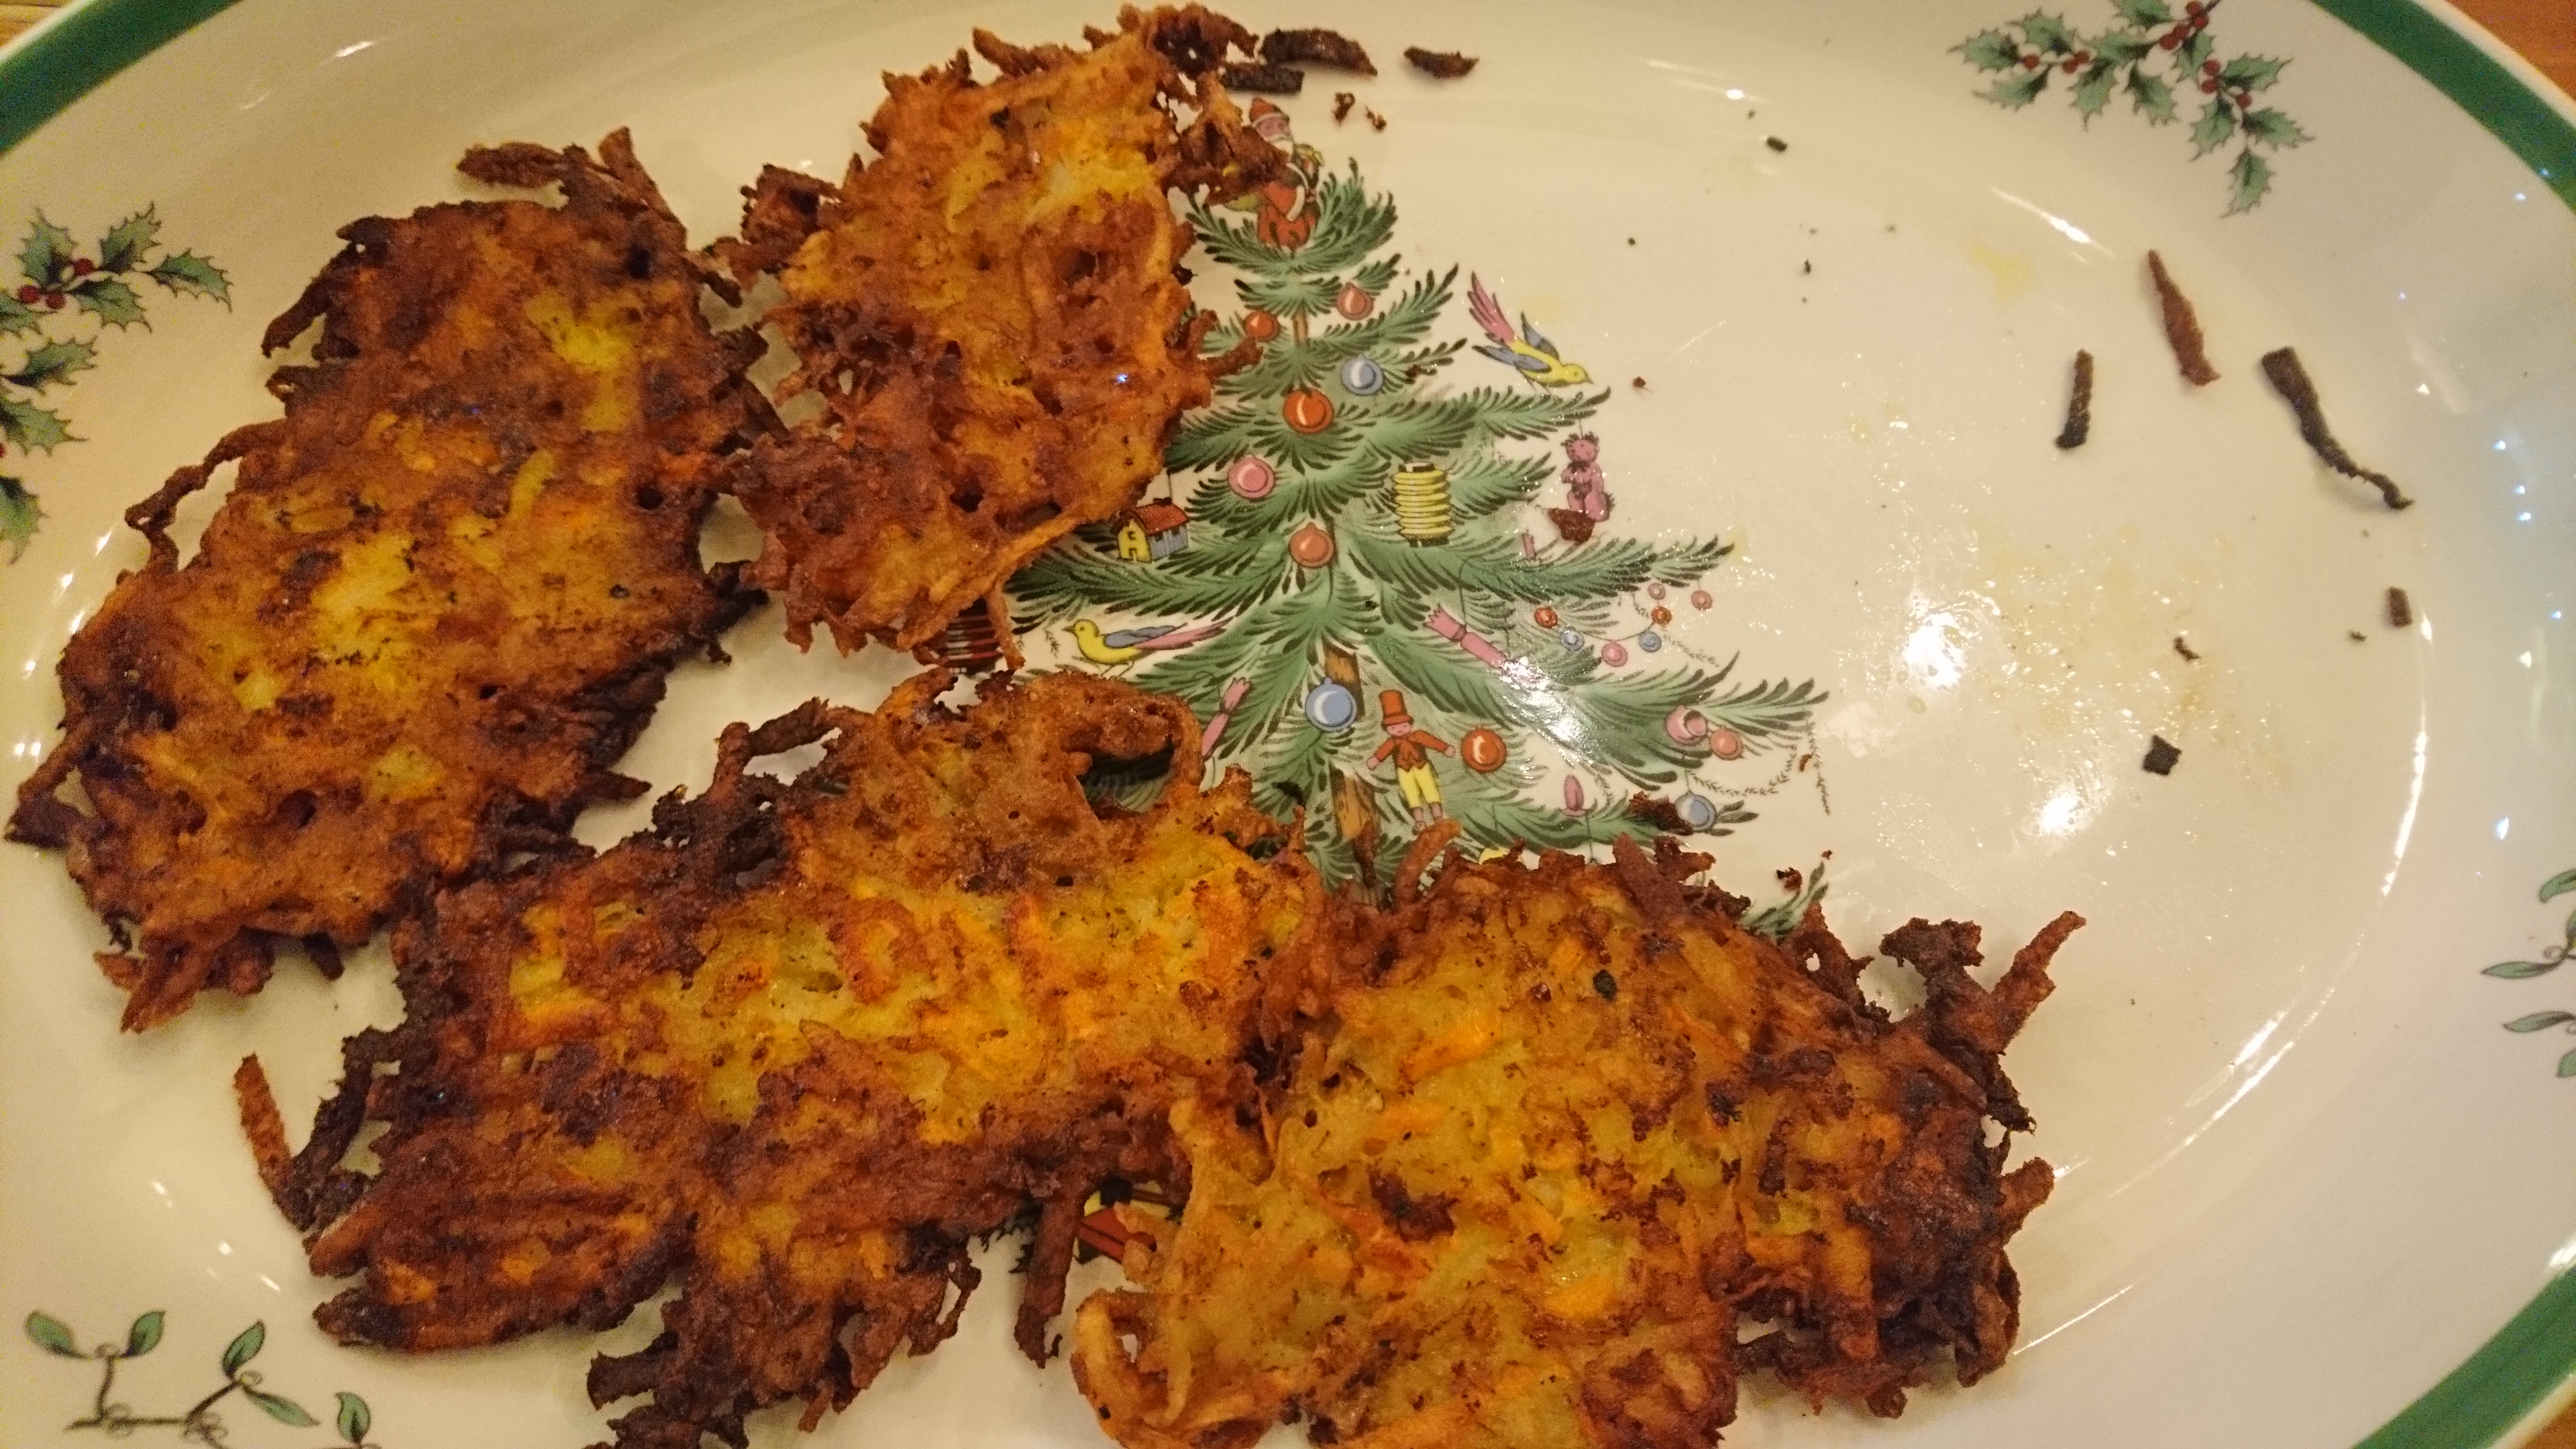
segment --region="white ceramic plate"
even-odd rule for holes
[[[1440,85],[1398,69],[1348,87],[1390,124],[1331,121],[1329,73],[1286,106],[1298,140],[1397,203],[1398,282],[1461,268],[1434,337],[1472,340],[1467,273],[1608,386],[1592,417],[1617,538],[1732,542],[1704,579],[1566,609],[1607,675],[1701,655],[1822,694],[1655,789],[1753,813],[1709,846],[1738,887],[1830,855],[1831,915],[1856,940],[1917,914],[1972,917],[2012,941],[2067,906],[2094,922],[2060,958],[2061,988],[2010,1057],[2060,1182],[2013,1250],[2027,1294],[2017,1359],[1983,1386],[1919,1392],[1901,1423],[1872,1424],[1753,1393],[1732,1444],[2484,1446],[2528,1419],[2576,1358],[2576,1059],[2559,889],[2576,856],[2576,706],[2564,671],[2576,528],[2576,136],[2563,100],[2445,9],[2392,0],[2223,0],[2204,31],[2236,111],[2217,119],[2153,0],[2075,0],[2027,20],[2011,0],[1375,5],[1240,6],[1245,22],[1337,25],[1389,60],[1408,43],[1481,55],[1472,78]],[[144,316],[77,277],[0,343],[6,369],[48,340],[95,348],[78,376],[6,382],[6,473],[43,511],[0,583],[0,721],[13,784],[54,741],[60,646],[142,548],[116,515],[231,425],[273,414],[254,340],[359,217],[462,194],[448,166],[469,142],[589,142],[622,124],[699,238],[730,229],[736,190],[766,162],[836,174],[885,69],[936,62],[978,22],[1017,39],[1070,39],[1108,6],[836,3],[368,6],[336,0],[94,0],[0,58],[0,225],[14,254],[40,211],[92,262],[111,227],[149,206],[161,229],[125,272]],[[236,1445],[580,1445],[602,1432],[579,1387],[591,1340],[555,1334],[491,1351],[411,1360],[330,1346],[307,1315],[327,1295],[251,1175],[226,1081],[256,1049],[295,1113],[326,1088],[339,1036],[399,1010],[380,951],[332,987],[293,967],[253,1001],[212,1000],[145,1038],[116,1034],[117,995],[87,961],[106,939],[54,858],[0,849],[0,1310],[67,1324],[78,1359],[17,1336],[0,1345],[0,1442],[81,1443],[109,1428],[175,1441],[254,1321],[266,1334],[244,1371],[325,1422],[292,1429],[234,1389],[213,1405]],[[892,1370],[816,1443],[1102,1443],[1061,1364],[1040,1373],[1008,1351],[1008,1281],[998,1276],[955,1343]],[[736,630],[730,669],[688,668],[627,767],[664,785],[703,783],[716,728],[819,693],[870,703],[904,665],[788,649],[771,610]],[[2345,442],[2421,500],[2401,515],[2312,461],[2254,359],[2295,344]],[[2155,246],[2197,301],[2223,380],[2197,391],[2178,381],[2141,274]],[[1595,805],[1618,774],[1515,735],[1514,777],[1550,810],[1572,772]],[[2101,360],[2090,444],[2052,447],[2075,350]],[[2115,58],[2089,125],[2059,60],[2078,50]],[[1522,604],[1490,632],[1509,650],[1560,648]],[[1438,385],[1513,384],[1501,365],[1463,352]],[[33,406],[68,419],[71,440],[32,455]],[[2182,747],[2169,777],[2140,769],[2151,733]],[[1564,464],[1565,428],[1503,451]],[[1033,636],[1040,663],[1073,657],[1061,621]],[[595,841],[633,827],[633,811],[585,822]],[[2383,616],[2391,585],[2414,601],[2409,628]],[[331,1424],[345,1390],[373,1422]],[[1201,295],[1238,311],[1217,268]]]

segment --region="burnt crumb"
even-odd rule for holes
[[[2149,749],[2144,758],[2143,767],[2147,772],[2162,776],[2169,775],[2180,757],[2180,749],[2159,735],[2152,735]]]
[[[1626,238],[1626,244],[1632,247],[1636,245],[1636,239],[1632,236]]]
[[[1606,969],[1597,971],[1590,982],[1598,995],[1605,1000],[1615,1000],[1618,993],[1618,983],[1616,977]]]
[[[2197,662],[2203,657],[2188,645],[2185,636],[2178,634],[2172,639],[2172,648],[2180,657],[2187,661]]]
[[[2387,475],[2362,467],[2332,434],[2323,415],[2320,397],[2293,348],[2284,347],[2264,355],[2259,361],[2263,371],[2277,392],[2290,404],[2302,437],[2319,459],[2339,473],[2372,484],[2390,510],[2402,510],[2414,504]]]
[[[1358,43],[1327,28],[1275,29],[1260,42],[1260,57],[1266,62],[1276,65],[1313,65],[1346,70],[1372,76],[1379,73],[1364,48]]]
[[[1795,868],[1780,868],[1775,871],[1775,878],[1785,891],[1793,895],[1802,888],[1804,881],[1802,872]]]
[[[1408,47],[1404,52],[1406,60],[1419,71],[1438,79],[1452,79],[1464,77],[1479,63],[1476,58],[1453,52],[1435,52],[1419,47]]]
[[[1579,510],[1564,508],[1550,508],[1544,511],[1567,543],[1580,544],[1590,541],[1594,528],[1594,520]]]
[[[2164,329],[2182,375],[2196,386],[2206,386],[2220,376],[2207,357],[2205,341],[2192,304],[2175,282],[2157,252],[2150,250],[2147,255],[2150,276],[2159,300]]]
[[[1302,90],[1305,72],[1293,66],[1273,63],[1248,64],[1234,63],[1222,67],[1219,73],[1221,83],[1229,90],[1242,92],[1294,96]]]
[[[2062,428],[2054,442],[2060,450],[2070,450],[2083,445],[2089,439],[2090,415],[2094,378],[2094,358],[2088,351],[2079,349],[2074,359],[2068,409]]]
[[[1765,136],[1764,145],[1776,153],[1784,153],[1788,148],[1788,142],[1776,136]]]
[[[1373,1171],[1370,1175],[1371,1195],[1400,1238],[1408,1242],[1425,1242],[1453,1231],[1454,1223],[1451,1210],[1456,1199],[1445,1194],[1414,1194],[1398,1178]]]
[[[1732,1123],[1739,1109],[1736,1100],[1717,1084],[1711,1083],[1705,1089],[1704,1094],[1706,1105],[1712,1117],[1722,1124]]]
[[[1363,109],[1363,115],[1372,128],[1377,131],[1384,131],[1387,127],[1388,123],[1385,117],[1373,109]]]
[[[2366,642],[2367,635],[2357,630],[2347,630],[2347,636],[2350,641],[2357,643]]]
[[[1641,791],[1633,794],[1626,807],[1626,813],[1632,819],[1653,825],[1658,830],[1675,834],[1690,834],[1691,829],[1672,801],[1649,795]]]
[[[2402,629],[2410,626],[2414,619],[2410,598],[2403,588],[2391,587],[2386,590],[2385,601],[2386,616],[2390,627]]]
[[[1802,260],[1801,267],[1801,275],[1811,275],[1813,271],[1812,260]]]
[[[1344,122],[1358,102],[1355,93],[1345,91],[1335,93],[1331,113],[1333,121],[1337,124]]]
[[[1632,376],[1631,385],[1632,389],[1641,392],[1650,389],[1647,379],[1642,375]]]

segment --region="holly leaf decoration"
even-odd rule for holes
[[[2311,139],[2286,113],[2272,108],[2264,108],[2248,112],[2243,119],[2243,129],[2254,142],[2272,147],[2284,149],[2297,146]]]
[[[335,1425],[337,1431],[348,1444],[355,1446],[362,1445],[371,1427],[371,1411],[365,1400],[354,1392],[342,1391],[337,1394],[338,1409]]]
[[[2192,31],[2183,41],[2176,51],[2178,74],[2192,74],[2201,71],[2215,45],[2206,31]]]
[[[243,1391],[253,1402],[273,1419],[292,1427],[307,1427],[316,1425],[318,1421],[308,1412],[295,1402],[280,1395],[244,1384]]]
[[[95,347],[77,340],[66,339],[47,342],[31,350],[18,371],[8,374],[6,380],[22,387],[36,389],[65,384],[73,373],[94,366]]]
[[[2010,35],[2001,29],[1989,29],[1972,36],[1955,49],[1973,66],[1982,71],[2005,70],[2016,64],[2018,57],[2018,47]]]
[[[68,1325],[39,1310],[28,1314],[24,1325],[27,1336],[39,1346],[56,1355],[76,1358],[83,1357]],[[3,484],[11,480],[0,480]]]
[[[2231,88],[2259,93],[2271,87],[2288,60],[2248,55],[2229,61],[2218,74],[2221,82]]]
[[[2047,86],[2049,71],[2044,67],[2026,71],[2000,79],[1980,94],[1983,98],[2008,109],[2018,109],[2029,106]]]
[[[228,1376],[233,1375],[259,1353],[264,1345],[265,1335],[264,1321],[256,1321],[240,1333],[228,1344],[221,1357],[222,1371]]]
[[[43,450],[48,452],[71,439],[67,419],[30,401],[0,394],[0,436],[23,451]]]
[[[136,265],[156,240],[161,225],[154,207],[147,206],[144,210],[116,224],[100,239],[97,268],[105,272],[124,272]]]
[[[2231,171],[2232,198],[2226,214],[2233,215],[2251,210],[2270,190],[2272,182],[2272,169],[2266,160],[2249,147],[2240,153]]]
[[[2149,26],[2170,23],[2174,17],[2162,0],[2114,0],[2115,7],[2126,21],[2135,26]]]
[[[2191,133],[2195,148],[2194,155],[2196,159],[2223,145],[2236,133],[2237,121],[2232,107],[2224,99],[2212,99],[2202,112]]]
[[[74,253],[74,242],[69,233],[51,223],[39,212],[34,218],[20,254],[23,275],[29,282],[48,290],[55,290],[68,275]]]
[[[2062,18],[2036,10],[2017,22],[2029,44],[2050,52],[2062,54],[2071,53],[2075,48],[2076,35]]]
[[[39,332],[42,325],[41,317],[34,309],[20,302],[12,292],[0,292],[0,335]]]
[[[2135,32],[2114,30],[2105,32],[2093,39],[2089,46],[2098,59],[2117,65],[2127,65],[2143,58],[2154,49],[2154,41],[2148,37]]]
[[[9,549],[8,562],[15,563],[33,537],[42,514],[35,495],[25,489],[20,480],[0,475],[0,542],[5,542]],[[31,1337],[37,1333],[36,1319],[54,1322],[41,1314],[31,1314],[28,1329]]]
[[[150,1352],[160,1341],[163,1335],[164,1313],[158,1309],[138,1316],[130,1327],[125,1357],[135,1357]]]
[[[166,258],[149,270],[148,275],[171,291],[197,294],[229,304],[229,276],[209,260],[190,252],[183,252]]]
[[[144,322],[145,314],[138,294],[124,282],[102,274],[96,274],[67,290],[80,308],[99,317],[103,325],[126,327]]]
[[[2107,107],[2116,79],[2116,66],[2108,60],[2097,59],[2076,81],[2073,91],[2073,106],[2087,123]]]
[[[2142,69],[2132,69],[2128,74],[2126,88],[2133,100],[2134,109],[2146,116],[2151,124],[2160,125],[2177,120],[2173,89],[2165,80]]]

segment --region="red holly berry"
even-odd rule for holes
[[[72,270],[75,276],[88,276],[96,269],[94,261],[84,258],[76,258],[72,264]]]
[[[2204,13],[2205,7],[2200,0],[2189,0],[2186,6],[2186,14],[2195,18]]]
[[[66,297],[64,293],[57,291],[45,293],[45,305],[51,310],[61,310],[66,304]]]
[[[2078,64],[2089,65],[2094,59],[2094,54],[2088,50],[2079,50],[2074,58]]]
[[[2239,110],[2251,108],[2253,98],[2250,92],[2241,90],[2235,93],[2234,100]]]
[[[2075,73],[2080,69],[2081,63],[2078,59],[2071,57],[2062,63],[2061,69],[2063,73],[2071,75]]]
[[[2204,75],[2217,75],[2222,69],[2220,62],[2213,58],[2205,61],[2202,68]]]
[[[2042,63],[2041,57],[2036,53],[2031,53],[2020,56],[2020,65],[2026,69],[2033,69],[2039,67]]]
[[[43,294],[42,289],[32,284],[20,286],[16,295],[19,302],[26,305],[32,305],[39,301]]]
[[[2187,33],[2184,28],[2177,28],[2160,37],[2158,44],[2161,49],[2169,52],[2178,48]]]
[[[2219,89],[2218,82],[2214,79],[2203,79],[2199,87],[2203,94],[2214,94]]]
[[[2205,13],[2190,21],[2190,29],[2195,33],[2205,30],[2209,23],[2209,16]]]

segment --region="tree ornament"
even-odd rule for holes
[[[1650,653],[1658,652],[1664,643],[1661,635],[1653,629],[1644,630],[1638,637],[1637,642],[1641,650]]]
[[[1668,737],[1678,744],[1686,746],[1701,743],[1708,738],[1708,726],[1701,712],[1687,705],[1677,707],[1667,716],[1664,727]]]
[[[1402,690],[1389,689],[1380,691],[1382,720],[1387,737],[1365,762],[1372,772],[1391,757],[1399,789],[1416,830],[1426,829],[1445,816],[1445,807],[1429,751],[1449,753],[1453,746],[1412,723]]]
[[[1744,740],[1740,733],[1731,728],[1721,727],[1709,733],[1708,741],[1711,754],[1719,759],[1731,761],[1740,757],[1744,749]]]
[[[1266,342],[1276,337],[1280,330],[1279,320],[1272,314],[1262,309],[1252,309],[1245,314],[1242,324],[1242,334],[1258,342]]]
[[[1542,605],[1535,610],[1533,616],[1534,621],[1540,628],[1555,629],[1559,622],[1559,615],[1553,607]]]
[[[1624,666],[1628,657],[1625,647],[1619,642],[1614,640],[1604,643],[1601,652],[1601,657],[1604,663],[1612,667]]]
[[[1650,598],[1660,600],[1666,596],[1666,588],[1661,582],[1650,582],[1646,587],[1646,592]]]
[[[1585,796],[1582,784],[1578,777],[1570,774],[1564,778],[1562,793],[1565,811],[1570,814],[1581,814],[1584,807]]]
[[[1445,469],[1435,467],[1399,469],[1393,476],[1394,507],[1399,535],[1417,547],[1446,542],[1455,523]]]
[[[1669,608],[1658,604],[1650,612],[1650,617],[1653,623],[1659,626],[1669,625],[1673,616]]]
[[[1200,754],[1203,759],[1211,756],[1230,726],[1234,712],[1250,689],[1251,679],[1237,677],[1229,681],[1221,697],[1221,707],[1204,726],[1200,746]]]
[[[1675,802],[1676,813],[1692,831],[1704,831],[1716,823],[1719,813],[1713,802],[1694,791],[1686,793]]]
[[[1708,591],[1702,589],[1693,591],[1690,597],[1691,602],[1694,608],[1704,611],[1712,607],[1713,601],[1712,597]]]
[[[1334,410],[1329,397],[1318,389],[1300,388],[1288,392],[1282,403],[1282,417],[1293,430],[1308,434],[1318,433],[1331,424]]]
[[[1304,568],[1313,569],[1322,567],[1333,560],[1336,550],[1332,535],[1310,520],[1291,535],[1288,547],[1292,559]]]
[[[1463,736],[1460,747],[1462,761],[1472,770],[1481,773],[1489,773],[1501,766],[1509,756],[1506,743],[1498,732],[1488,727],[1480,726],[1469,731]]]
[[[1337,295],[1334,307],[1338,314],[1347,319],[1355,321],[1366,318],[1373,311],[1374,299],[1370,293],[1358,286],[1357,282],[1346,282]]]
[[[1357,396],[1373,395],[1379,391],[1384,381],[1384,371],[1375,360],[1363,355],[1353,357],[1345,361],[1337,372],[1339,380],[1346,390]]]
[[[1303,712],[1310,723],[1327,733],[1338,734],[1348,730],[1358,717],[1358,704],[1353,692],[1337,681],[1328,680],[1314,686],[1306,695],[1303,704]]]
[[[1276,485],[1276,471],[1273,465],[1261,457],[1248,455],[1236,460],[1228,470],[1228,484],[1234,493],[1250,502],[1266,498]]]
[[[1571,628],[1567,628],[1560,631],[1559,638],[1562,645],[1569,650],[1580,650],[1585,642],[1579,632]]]
[[[1491,668],[1502,670],[1507,668],[1509,662],[1492,642],[1469,629],[1443,606],[1436,606],[1425,625],[1435,634],[1456,644],[1470,655]]]

